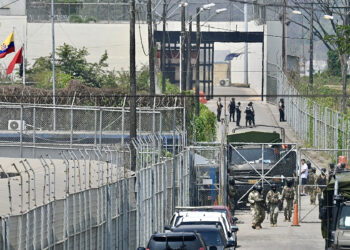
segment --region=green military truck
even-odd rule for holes
[[[257,126],[253,131],[251,130],[244,132],[244,129],[235,130],[233,134],[227,136],[228,149],[227,154],[227,167],[228,179],[235,179],[235,209],[248,209],[247,202],[247,196],[253,185],[260,181],[260,184],[269,186],[272,182],[276,184],[281,192],[283,181],[287,178],[292,178],[296,168],[296,152],[292,149],[292,145],[284,144],[284,128],[272,126]],[[270,188],[264,188],[265,195]],[[265,179],[261,180],[263,175]],[[272,129],[272,133],[268,131]]]
[[[325,240],[325,250],[334,249],[350,249],[350,171],[344,171],[333,176],[323,193],[323,198],[320,203],[319,208],[319,215],[321,222],[322,235]]]

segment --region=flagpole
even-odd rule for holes
[[[51,12],[52,30],[52,74],[53,92],[53,130],[56,130],[56,108],[55,110],[56,103],[55,96],[56,98],[55,91],[55,40],[54,21],[54,0],[51,0]]]
[[[22,51],[23,65],[23,76],[22,74],[23,80],[23,84],[25,87],[26,83],[26,70],[25,72],[26,66],[26,57],[27,41],[27,17],[26,20],[25,27],[24,42]]]
[[[26,75],[25,74],[25,60],[26,56],[25,58],[26,53],[25,46],[23,43],[22,48],[22,66],[23,74],[22,72],[23,76],[22,74],[23,82],[24,87],[26,85],[25,82]]]

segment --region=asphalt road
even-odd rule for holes
[[[238,245],[239,245],[238,249],[251,250],[263,249],[274,250],[315,250],[324,249],[324,241],[321,235],[321,226],[318,219],[318,208],[310,205],[308,196],[302,197],[301,208],[301,216],[302,221],[298,223],[301,226],[291,226],[292,222],[284,222],[284,217],[283,212],[279,212],[277,227],[270,227],[269,218],[266,217],[261,230],[255,230],[251,228],[251,220],[252,218],[249,211],[238,211],[235,216],[239,219]]]
[[[324,249],[324,242],[322,238],[320,221],[318,219],[318,207],[310,205],[309,196],[301,198],[300,215],[301,220],[298,227],[291,226],[291,222],[283,222],[284,218],[282,211],[278,216],[278,227],[270,227],[269,218],[265,219],[262,230],[255,230],[251,228],[251,218],[250,211],[237,211],[236,216],[239,220],[238,244],[240,249],[249,250],[265,249],[274,250],[303,250]],[[276,126],[280,126],[284,128],[286,133],[286,141],[296,143],[298,141],[294,133],[287,123],[283,122],[279,122],[279,116],[278,107],[262,101],[256,97],[246,97],[244,98],[236,98],[236,102],[241,102],[242,117],[241,120],[241,126],[245,126],[245,117],[244,110],[248,103],[252,100],[255,111],[256,124]],[[256,95],[255,91],[249,88],[223,87],[215,87],[214,92],[216,96],[222,94],[227,95],[232,94],[243,95],[247,95],[251,94]],[[221,118],[228,117],[229,113],[228,105],[231,98],[222,98],[222,102],[224,106]],[[224,124],[218,122],[217,131],[217,141],[221,142],[221,139],[223,134]],[[207,105],[216,115],[216,106],[217,98],[208,101]],[[233,129],[237,128],[235,122],[230,122],[227,131],[229,135]],[[266,129],[267,131],[272,132],[272,129]]]

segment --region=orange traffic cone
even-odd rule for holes
[[[299,225],[298,216],[298,204],[295,203],[294,205],[294,209],[293,218],[292,226],[301,226]]]
[[[217,199],[215,199],[214,202],[214,206],[217,206],[218,204]]]

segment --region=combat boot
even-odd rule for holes
[[[254,229],[256,229],[256,224],[254,222],[252,225],[253,230]]]
[[[256,226],[256,229],[259,230],[261,229],[261,226]]]

